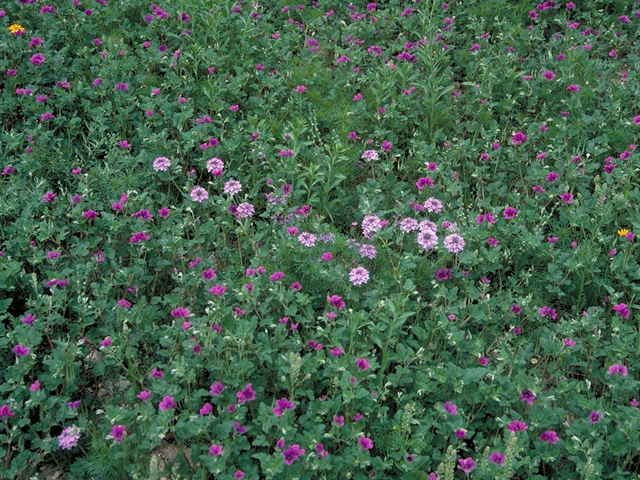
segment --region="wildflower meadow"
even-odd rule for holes
[[[88,479],[328,479],[639,479],[640,470],[640,272],[635,237],[640,230],[640,2],[632,0],[553,1],[465,0],[311,1],[295,4],[282,0],[5,0],[0,10],[0,479]]]

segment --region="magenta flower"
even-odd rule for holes
[[[609,375],[618,375],[625,376],[625,378],[628,374],[628,370],[626,366],[621,364],[614,364],[609,367],[608,372]]]
[[[458,439],[462,439],[466,437],[467,431],[463,429],[457,429],[455,432],[455,434]]]
[[[541,317],[543,318],[547,316],[548,316],[552,319],[555,320],[557,319],[557,315],[556,310],[551,308],[547,306],[544,306],[538,309]]]
[[[46,57],[40,53],[36,53],[29,59],[35,66],[39,66],[46,61]]]
[[[209,451],[209,455],[212,456],[222,456],[223,454],[223,449],[222,445],[212,444]]]
[[[536,397],[534,393],[531,391],[526,389],[521,391],[521,401],[528,403],[530,405],[532,405],[534,400]]]
[[[521,131],[517,131],[519,132],[515,132],[512,138],[512,143],[519,146],[520,145],[529,138]]]
[[[20,344],[18,344],[13,348],[13,352],[16,356],[21,357],[29,355],[30,351],[29,347],[25,347]]]
[[[284,273],[282,272],[277,271],[270,275],[270,280],[273,281],[277,281],[283,278],[284,278]]]
[[[148,378],[159,378],[157,379],[163,378],[164,374],[162,371],[154,367],[151,374],[149,374]]]
[[[564,345],[568,347],[572,347],[576,345],[576,342],[573,340],[569,338],[565,338],[563,341]]]
[[[126,426],[122,425],[114,425],[110,434],[111,437],[118,443],[122,441],[124,436],[126,432]]]
[[[143,391],[139,393],[141,394],[136,395],[136,397],[144,401],[148,401],[151,396],[152,392],[151,390],[146,390],[148,391]]]
[[[578,92],[580,89],[579,85],[575,84],[572,84],[567,87],[567,91],[574,93],[574,92]]]
[[[619,303],[621,304],[617,304],[613,305],[613,310],[617,312],[622,318],[627,319],[629,318],[630,312],[625,303]]]
[[[600,422],[601,418],[600,414],[598,412],[594,411],[589,415],[589,421],[593,424]]]
[[[217,296],[223,296],[227,289],[227,287],[217,284],[207,290],[211,293],[212,293]]]
[[[164,411],[178,407],[175,401],[173,396],[165,396],[159,404],[159,406],[160,410]]]
[[[359,440],[359,444],[361,448],[365,450],[369,450],[373,448],[373,443],[371,439],[364,436],[361,436]]]
[[[171,311],[171,315],[175,318],[189,318],[190,314],[190,311],[186,308],[182,307],[178,307],[177,309]]]
[[[364,371],[368,370],[370,368],[370,364],[365,358],[361,358],[357,360],[356,365],[359,370]]]
[[[508,429],[512,432],[518,433],[516,432],[524,431],[528,429],[528,427],[525,423],[518,420],[514,420],[508,425]]]
[[[298,444],[294,444],[287,449],[282,452],[284,461],[285,464],[290,465],[305,453],[305,450],[300,448]]]
[[[567,192],[559,196],[560,197],[564,204],[572,204],[573,202],[573,195],[569,192]]]
[[[451,415],[456,415],[458,414],[457,407],[456,405],[448,401],[444,403],[443,407],[446,412]]]
[[[32,327],[36,318],[35,315],[30,313],[20,319],[21,322],[26,324]]]
[[[509,220],[515,218],[518,212],[516,208],[509,206],[504,210],[503,214],[505,219]]]
[[[549,80],[553,80],[556,76],[554,72],[552,71],[544,71],[542,75],[545,79]]]
[[[495,451],[489,456],[489,461],[496,464],[500,466],[503,466],[505,462],[506,456],[501,454],[497,451]]]
[[[543,442],[547,442],[554,445],[559,441],[559,437],[557,435],[555,431],[549,430],[551,431],[547,431],[540,435],[539,439]]]
[[[272,410],[275,415],[279,417],[282,417],[284,410],[292,410],[296,408],[293,402],[284,397],[279,400],[276,401],[276,405]]]
[[[16,414],[9,409],[9,405],[2,405],[0,408],[0,420],[1,420],[5,417],[12,417]]]
[[[222,384],[222,383],[218,381],[214,384],[212,384],[210,390],[210,394],[214,396],[220,396],[224,390],[225,387]]]
[[[337,295],[334,295],[327,297],[327,301],[331,304],[338,309],[340,309],[344,308],[345,304],[341,297]]]
[[[242,403],[250,401],[255,400],[256,396],[256,391],[251,388],[253,384],[249,383],[244,390],[240,391],[236,393],[238,399],[238,403]]]
[[[307,89],[307,87],[303,85],[298,85],[295,90],[295,92],[302,93],[306,91]]]
[[[471,458],[473,457],[469,457],[465,459],[459,459],[458,461],[459,465],[457,468],[468,474],[476,466],[476,462]]]
[[[150,237],[143,231],[144,232],[139,232],[134,234],[130,239],[130,243],[137,243],[141,241],[146,241],[150,239]]]

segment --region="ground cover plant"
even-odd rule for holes
[[[70,479],[269,479],[638,478],[640,467],[638,353],[640,271],[634,233],[640,229],[637,139],[640,126],[639,44],[640,4],[629,0],[566,3],[492,0],[462,1],[314,2],[197,0],[150,3],[142,0],[20,0],[2,3],[0,23],[0,478],[23,479],[60,475]]]

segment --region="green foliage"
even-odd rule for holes
[[[0,478],[46,478],[48,471],[71,478],[268,478],[273,479],[364,478],[636,478],[639,472],[638,368],[640,271],[634,233],[640,231],[637,141],[640,115],[633,100],[638,97],[637,15],[623,2],[598,2],[594,8],[488,0],[476,2],[355,2],[352,9],[323,0],[298,7],[281,1],[243,2],[199,0],[152,5],[136,0],[48,6],[35,2],[7,3],[0,23]],[[24,34],[12,34],[13,24],[23,26]]]

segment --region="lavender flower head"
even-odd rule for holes
[[[353,285],[357,286],[365,284],[369,281],[370,276],[369,271],[364,268],[360,266],[351,270],[349,274],[349,279]]]
[[[368,161],[377,160],[379,159],[379,155],[377,151],[375,150],[366,150],[363,154],[361,158]]]
[[[464,249],[465,243],[463,237],[456,233],[447,236],[444,240],[444,245],[445,249],[451,253],[460,253]]]
[[[69,450],[77,445],[77,443],[81,435],[81,429],[75,426],[71,426],[64,429],[58,437],[58,443],[60,448]]]
[[[153,165],[153,169],[156,171],[166,171],[171,165],[171,161],[166,157],[158,157],[154,160]]]

